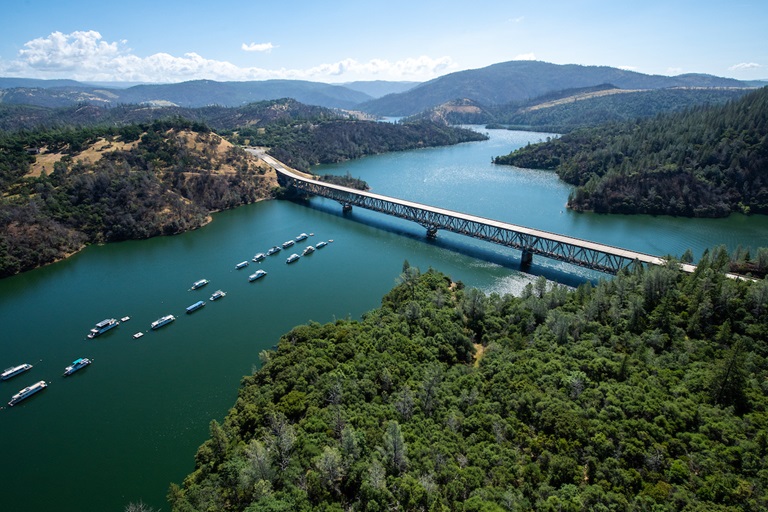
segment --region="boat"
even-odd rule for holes
[[[263,253],[258,253],[253,257],[252,261],[257,262],[259,262],[265,259],[266,255]]]
[[[244,268],[249,265],[249,263],[248,261],[244,261],[239,263],[238,263],[235,268],[239,270],[240,269]]]
[[[312,246],[310,245],[306,247],[302,253],[302,255],[307,255],[313,253],[315,250],[316,249]]]
[[[267,251],[266,255],[269,256],[273,255],[281,251],[282,250],[280,246],[273,246]]]
[[[103,320],[97,323],[94,328],[92,328],[87,336],[90,340],[119,325],[119,323],[116,319],[112,318]]]
[[[306,233],[302,233],[296,237],[295,240],[297,242],[302,241],[308,238],[308,236]]]
[[[249,281],[254,281],[267,275],[267,272],[262,269],[259,269],[253,274],[249,276]]]
[[[297,254],[295,253],[293,254],[287,258],[286,263],[289,264],[294,262],[298,260],[301,257]]]
[[[140,331],[134,334],[133,335],[133,339],[138,339],[142,337],[143,337],[144,333]]]
[[[122,317],[120,321],[122,322],[126,322],[130,320],[130,316],[125,316],[123,317]]]
[[[7,380],[28,370],[32,368],[32,364],[25,363],[20,365],[19,365],[5,369],[0,376],[0,380]]]
[[[153,330],[157,329],[174,321],[175,317],[174,316],[169,314],[169,315],[164,316],[151,323],[151,329]]]
[[[201,308],[206,304],[204,301],[200,300],[191,305],[186,308],[186,313],[191,313]]]
[[[68,376],[72,374],[86,366],[91,364],[93,362],[87,358],[78,358],[70,365],[65,368],[64,376]]]
[[[23,389],[16,394],[12,396],[11,400],[7,403],[10,407],[16,404],[38,392],[46,388],[48,384],[44,381],[40,381],[36,383]]]
[[[221,290],[216,290],[211,296],[209,300],[214,301],[225,296],[226,296],[226,292],[225,292]]]
[[[317,243],[315,247],[316,249],[320,249],[326,246],[328,242],[322,241],[318,243]]]
[[[288,240],[282,244],[282,248],[285,248],[283,249],[290,247],[294,245],[294,240]]]
[[[192,284],[192,289],[194,290],[202,287],[208,284],[210,282],[206,279],[202,279],[197,281]]]

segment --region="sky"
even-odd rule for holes
[[[0,13],[0,77],[65,78],[88,82],[177,82],[199,79],[226,81],[294,79],[341,84],[358,80],[425,81],[450,73],[513,60],[537,60],[551,63],[612,66],[648,74],[669,75],[703,73],[745,80],[768,79],[768,1],[764,0],[385,0],[252,0],[248,1],[212,0],[135,0],[123,2],[80,0],[14,0]]]

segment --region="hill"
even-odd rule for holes
[[[384,96],[388,94],[399,93],[406,91],[419,84],[419,82],[397,82],[377,80],[378,81],[358,81],[339,84],[347,88],[364,93],[375,99]]]
[[[493,65],[483,68],[452,73],[421,84],[403,93],[389,95],[361,104],[358,108],[372,114],[398,116],[409,116],[459,98],[471,100],[483,105],[500,105],[525,101],[556,91],[610,84],[622,89],[656,89],[676,87],[731,87],[744,88],[744,84],[736,80],[705,75],[690,74],[673,77],[650,75],[603,66],[559,65],[535,61],[512,61]]]
[[[542,144],[529,146],[495,159],[495,163],[556,170],[561,178],[578,187],[569,200],[569,208],[609,213],[642,213],[708,217],[726,216],[731,212],[768,213],[768,88],[762,88],[721,106],[699,107],[642,121],[627,122],[580,130]]]
[[[145,84],[124,88],[112,88],[92,86],[72,81],[32,81],[28,83],[21,79],[0,79],[0,85],[7,84],[0,89],[0,103],[32,105],[50,107],[64,107],[82,103],[109,106],[128,103],[186,107],[191,108],[213,105],[228,106],[239,106],[254,102],[290,97],[302,103],[333,108],[351,108],[373,97],[362,92],[337,85],[297,80],[275,80],[240,82],[219,82],[208,80],[199,80],[170,84]]]
[[[196,451],[193,472],[168,492],[172,511],[449,510],[473,511],[586,510],[762,510],[768,507],[768,481],[764,469],[768,455],[768,399],[765,391],[768,374],[768,283],[731,280],[721,273],[728,255],[719,250],[703,257],[696,275],[685,275],[674,268],[637,269],[596,285],[584,284],[576,290],[548,286],[543,277],[517,297],[481,294],[432,271],[422,274],[406,265],[397,286],[382,299],[381,306],[358,319],[298,326],[281,337],[276,350],[261,352],[262,368],[242,379],[238,397],[223,423],[211,421],[210,436]]]
[[[277,185],[275,174],[263,163],[219,137],[203,125],[181,120],[159,121],[146,126],[131,125],[118,129],[93,129],[42,131],[0,135],[0,278],[62,259],[89,244],[173,234],[202,226],[210,220],[210,213],[270,197]]]

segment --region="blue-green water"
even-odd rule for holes
[[[141,500],[157,509],[169,510],[165,497],[170,482],[179,483],[192,470],[196,448],[207,438],[210,420],[222,421],[235,399],[240,378],[258,365],[258,353],[275,345],[280,335],[299,323],[358,316],[378,305],[382,295],[394,285],[405,260],[423,269],[433,267],[484,291],[516,292],[534,278],[518,272],[515,252],[441,232],[436,242],[424,242],[422,227],[359,209],[342,216],[338,203],[314,198],[308,206],[280,201],[264,202],[217,214],[207,227],[178,236],[92,247],[63,262],[0,281],[0,368],[29,361],[35,368],[0,385],[0,403],[5,404],[14,392],[40,379],[51,383],[47,389],[17,406],[0,410],[0,440],[5,461],[0,468],[1,510],[42,511],[122,510],[127,503]],[[569,190],[551,173],[490,165],[491,157],[540,138],[540,134],[494,131],[490,141],[372,157],[318,170],[362,177],[381,193],[656,254],[680,254],[690,247],[698,257],[704,248],[719,244],[768,246],[768,218],[736,216],[713,221],[651,217],[610,217],[568,212],[564,206]],[[571,284],[597,275],[556,262],[536,260],[531,271]],[[237,272],[235,264],[303,232],[315,234],[306,241]],[[87,331],[101,319],[129,315],[131,320],[93,340],[86,340]],[[289,266],[284,259],[293,251],[329,238],[335,242]],[[71,377],[61,377],[64,367],[80,356],[92,358],[94,363]],[[170,312],[178,320],[157,331],[149,332],[150,322]],[[186,316],[184,309],[201,298],[209,303],[201,310]],[[269,274],[250,284],[247,276],[262,267]],[[216,289],[224,289],[228,295],[215,303],[207,300]],[[203,277],[211,284],[192,292],[190,285]],[[138,341],[131,337],[137,331],[148,332]]]

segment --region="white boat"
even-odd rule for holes
[[[253,257],[252,261],[257,262],[259,262],[265,259],[266,255],[263,253],[258,253]]]
[[[282,244],[282,248],[285,248],[283,249],[290,247],[294,245],[294,240],[288,240]]]
[[[249,276],[249,281],[254,281],[263,277],[267,275],[267,272],[262,269],[259,269],[253,274]]]
[[[134,334],[133,335],[133,339],[138,339],[142,337],[143,337],[144,333],[140,331]]]
[[[273,246],[267,251],[266,255],[269,256],[273,255],[281,251],[282,250],[280,246]]]
[[[302,255],[307,255],[313,253],[315,250],[316,249],[312,246],[310,245],[306,247],[302,253]]]
[[[121,318],[121,322],[126,322],[130,320],[130,316],[125,316]]]
[[[186,308],[186,313],[191,313],[201,308],[206,304],[204,301],[200,300]]]
[[[191,288],[194,290],[202,287],[208,284],[210,282],[206,279],[202,279],[193,283]]]
[[[175,317],[169,314],[162,317],[151,323],[151,329],[153,330],[157,329],[174,321]]]
[[[300,257],[298,254],[294,253],[286,259],[286,263],[289,264],[294,262],[298,260]]]
[[[302,241],[308,238],[308,236],[306,233],[302,233],[296,237],[295,240],[297,242]]]
[[[10,407],[16,404],[38,392],[46,388],[48,384],[44,381],[40,381],[36,383],[23,389],[16,394],[12,396],[11,400],[7,403]]]
[[[0,380],[7,380],[13,377],[31,369],[33,365],[26,363],[19,365],[5,369],[0,376]]]
[[[209,300],[214,301],[225,296],[226,296],[226,292],[225,292],[221,290],[218,290],[213,293],[209,299]]]
[[[64,376],[68,376],[72,374],[86,366],[91,364],[93,362],[87,358],[78,358],[70,365],[65,368]]]
[[[316,249],[320,249],[326,246],[328,242],[322,241],[318,243],[317,243],[315,247]]]
[[[119,325],[119,322],[113,318],[109,318],[111,319],[106,319],[99,322],[92,328],[87,336],[90,340]]]
[[[249,264],[249,262],[248,261],[244,261],[239,263],[238,263],[235,268],[239,270],[240,269],[247,267]]]

